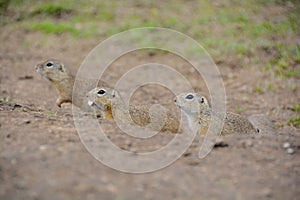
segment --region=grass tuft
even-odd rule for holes
[[[37,23],[29,25],[29,29],[34,30],[42,31],[43,32],[49,34],[60,34],[65,32],[70,33],[73,35],[78,35],[79,33],[79,31],[73,26],[69,24],[63,23],[59,23],[57,24],[53,22],[49,21],[43,21],[45,22]]]
[[[296,127],[300,127],[300,116],[295,116],[297,117],[290,118],[288,122],[288,125]]]
[[[60,4],[46,4],[38,8],[31,12],[30,16],[33,16],[43,14],[49,16],[60,17],[64,14],[68,14],[72,12],[72,10],[71,9],[64,6]]]
[[[300,112],[300,104],[295,104],[292,108],[293,111]]]
[[[258,86],[255,87],[255,91],[261,94],[264,93],[264,88],[263,87],[258,85]]]
[[[13,98],[12,100],[10,96],[6,96],[1,99],[0,100],[1,101],[7,103],[13,103]]]

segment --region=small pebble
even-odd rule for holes
[[[19,189],[26,189],[27,185],[27,183],[23,181],[18,182],[16,183],[16,187]]]
[[[215,142],[214,148],[222,148],[227,147],[230,145],[226,143],[227,142],[221,141],[216,143]]]
[[[270,197],[268,198],[272,197],[272,192],[270,188],[265,188],[262,192],[262,194],[266,197]]]
[[[12,159],[11,162],[12,165],[14,165],[18,162],[17,161],[16,159]]]
[[[42,151],[47,149],[47,146],[45,145],[40,145],[39,149]]]
[[[285,142],[284,144],[283,142],[283,148],[288,149],[286,148],[290,148],[290,146],[291,146],[289,142]]]
[[[25,120],[24,123],[26,124],[30,124],[32,122],[29,120]]]
[[[295,151],[291,148],[289,148],[286,150],[288,154],[293,154],[294,152]]]
[[[22,80],[33,79],[33,76],[29,75],[27,75],[19,77],[19,80]]]
[[[246,140],[242,142],[243,147],[252,147],[253,145],[253,144],[252,140]]]
[[[191,155],[191,152],[186,152],[182,155],[185,157],[187,157]]]

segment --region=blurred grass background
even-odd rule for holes
[[[174,29],[184,33],[198,41],[211,55],[217,64],[233,67],[259,66],[264,70],[282,78],[300,77],[300,5],[299,1],[285,1],[273,0],[269,1],[259,0],[252,0],[196,1],[192,0],[186,1],[156,1],[152,0],[136,1],[131,0],[119,1],[106,1],[84,0],[73,1],[69,0],[61,1],[57,0],[51,1],[45,0],[41,1],[33,0],[0,0],[1,26],[10,26],[14,29],[23,29],[27,31],[37,31],[46,34],[67,34],[76,39],[80,40],[93,37],[104,39],[112,35],[128,29],[140,27],[164,27]]]

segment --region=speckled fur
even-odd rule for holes
[[[188,119],[189,123],[190,129],[203,135],[207,134],[208,129],[211,123],[212,111],[208,101],[205,96],[195,93],[185,93],[177,96],[176,99],[176,105],[183,110]],[[249,120],[240,115],[231,112],[227,112],[226,115],[223,128],[221,132],[222,135],[231,134],[253,134],[257,133],[256,128],[251,124]],[[194,96],[193,100],[185,98],[190,94]],[[221,123],[221,118],[216,118],[219,119]]]
[[[148,128],[155,131],[161,131],[163,132],[168,131],[173,133],[177,133],[179,129],[179,122],[170,112],[166,112],[165,118],[162,118],[163,114],[161,114],[159,109],[152,113],[151,117],[149,110],[151,107],[151,105],[131,105],[127,108],[122,98],[119,93],[115,90],[111,88],[107,87],[99,87],[92,90],[88,93],[88,98],[90,105],[99,110],[100,110],[105,119],[110,121],[114,121],[118,120],[119,122],[126,123],[132,123],[139,126]],[[96,93],[101,89],[105,90],[105,94],[100,95]],[[151,124],[151,118],[154,119]]]

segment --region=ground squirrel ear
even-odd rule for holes
[[[202,105],[205,101],[205,98],[204,97],[200,97],[199,103],[200,102]]]
[[[61,63],[54,63],[54,67],[63,72],[65,72],[65,68],[63,64]]]
[[[205,96],[199,96],[199,99],[198,100],[200,104],[207,104],[210,108],[210,103],[208,101]]]
[[[59,63],[59,67],[60,71],[65,72],[65,69],[64,64],[61,63],[60,65]]]

